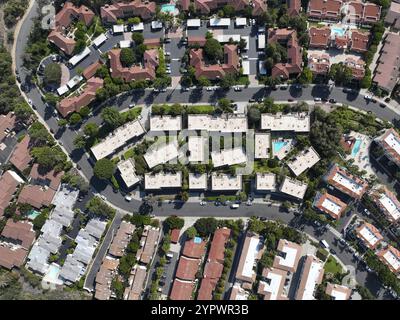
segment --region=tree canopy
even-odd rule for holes
[[[110,160],[106,158],[97,161],[94,167],[94,175],[98,178],[104,180],[112,179],[111,178],[114,173],[115,167],[114,163]]]

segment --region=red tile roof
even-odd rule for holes
[[[338,220],[341,216],[347,206],[347,204],[342,201],[338,198],[334,196],[327,193],[323,194],[318,192],[314,201],[314,206],[323,212],[329,215],[334,219]],[[330,210],[330,208],[322,205],[326,199],[340,207],[340,209],[338,213],[335,212]]]
[[[59,184],[60,186],[62,176],[64,175],[64,171],[58,172],[53,171],[55,170],[51,170],[46,172],[41,170],[38,164],[36,162],[32,167],[30,174],[30,178],[37,184],[43,184],[49,187],[54,190],[58,190]]]
[[[30,136],[26,135],[17,145],[12,154],[9,161],[21,172],[28,168],[29,164],[32,160],[32,158],[30,154]]]
[[[230,74],[238,72],[240,67],[239,62],[239,56],[237,52],[237,45],[230,45],[226,44],[224,47],[225,62],[221,65],[214,64],[212,65],[207,65],[204,61],[203,49],[191,49],[189,54],[190,58],[190,63],[196,70],[195,72],[196,78],[203,76],[209,79],[219,79],[223,78],[226,74]]]
[[[0,266],[10,270],[14,268],[15,267],[19,267],[23,264],[28,253],[25,249],[21,248],[17,248],[12,246],[9,246],[4,244],[0,244]]]
[[[396,265],[398,266],[400,261],[400,251],[394,247],[390,245],[387,245],[389,246],[385,249],[384,249],[377,253],[378,258],[389,267],[389,268],[392,272],[396,273],[400,271],[400,265],[399,267],[396,267],[392,264],[386,259],[385,254],[389,252],[392,254],[397,261],[397,263]]]
[[[97,71],[103,64],[101,60],[98,60],[98,61],[92,64],[85,69],[82,74],[85,79],[88,80],[93,77],[94,77]]]
[[[216,286],[218,283],[218,279],[207,278],[203,278],[201,282],[200,288],[198,293],[197,300],[212,300],[214,289],[215,291]]]
[[[288,9],[287,12],[290,17],[296,16],[300,15],[301,7],[301,0],[287,0],[287,5]]]
[[[207,14],[211,12],[211,11],[222,7],[228,3],[234,7],[236,12],[237,11],[241,11],[245,9],[249,4],[249,0],[230,1],[224,0],[194,0],[194,5],[196,10],[200,11],[200,13],[205,14]],[[255,1],[258,3],[258,7],[262,1]],[[255,11],[258,12],[258,9]]]
[[[252,16],[256,16],[254,17],[260,16],[265,12],[267,12],[267,2],[263,0],[252,0],[253,8],[252,12]]]
[[[367,51],[369,46],[369,41],[370,33],[368,32],[362,32],[355,30],[351,32],[351,50],[355,51],[356,52],[362,53]]]
[[[268,31],[268,43],[275,43],[277,42],[286,44],[287,50],[288,63],[278,63],[274,65],[272,69],[271,76],[274,78],[278,77],[284,79],[288,79],[291,75],[300,73],[302,70],[302,48],[298,43],[296,31],[291,29],[274,29],[270,28]]]
[[[103,22],[114,23],[119,19],[135,16],[138,16],[144,20],[148,20],[154,16],[156,12],[156,3],[152,1],[147,1],[135,0],[137,1],[125,2],[120,2],[111,4],[107,4],[101,8],[101,15]]]
[[[135,65],[131,67],[123,67],[120,58],[121,49],[114,49],[109,51],[109,55],[111,71],[112,78],[120,78],[128,82],[135,80],[151,80],[155,79],[155,70],[158,65],[158,50],[156,49],[146,50],[144,54],[144,67]]]
[[[205,253],[205,248],[206,244],[205,241],[201,241],[200,243],[195,243],[193,239],[192,239],[185,242],[182,254],[183,255],[190,258],[201,258]]]
[[[389,143],[388,144],[387,137],[392,134],[394,138],[394,142],[396,142],[400,143],[400,134],[393,128],[389,128],[391,129],[386,130],[384,134],[377,139],[376,140],[382,147],[383,148],[385,153],[388,158],[399,166],[400,166],[400,155],[396,149],[394,143],[393,145]]]
[[[11,219],[8,219],[6,224],[0,236],[7,238],[16,242],[22,247],[28,250],[33,243],[35,239],[35,234],[32,223],[25,221],[19,221],[15,222]]]
[[[308,8],[307,13],[309,17],[311,17],[321,19],[330,19],[339,20],[340,18],[340,10],[342,5],[342,1],[338,0],[310,0],[308,4]]]
[[[63,7],[61,11],[56,15],[55,20],[56,26],[67,27],[71,24],[74,19],[77,19],[84,22],[87,26],[91,23],[95,15],[89,8],[83,5],[78,8],[74,6],[71,2],[66,2]]]
[[[75,112],[79,112],[82,108],[88,105],[95,100],[96,96],[96,91],[103,87],[104,81],[102,78],[93,77],[87,81],[86,85],[83,90],[81,94],[77,96],[69,97],[64,98],[58,105],[57,108],[63,117],[65,117],[71,113]]]
[[[180,229],[175,229],[171,230],[171,242],[173,243],[177,243],[179,241],[180,233]]]
[[[40,210],[44,206],[49,207],[56,193],[57,192],[49,188],[47,189],[41,187],[37,185],[26,185],[24,187],[19,195],[18,200],[19,203],[25,203],[29,204],[35,208]]]
[[[188,258],[184,256],[181,256],[179,260],[179,261],[175,277],[178,278],[182,280],[195,280],[197,271],[198,271],[201,260],[199,259],[194,259]]]
[[[17,188],[20,183],[15,177],[16,173],[14,172],[6,171],[0,178],[0,218],[3,216],[5,208],[9,205],[12,199],[14,194],[17,190]]]
[[[330,27],[325,26],[327,27],[320,28],[312,27],[309,29],[310,47],[319,48],[326,48],[329,46],[329,42],[331,33],[331,31]]]
[[[76,41],[72,38],[66,36],[59,30],[53,30],[48,36],[48,40],[68,55],[72,55],[74,51],[76,43]]]
[[[351,57],[347,57],[344,62],[345,65],[350,68],[352,72],[353,78],[357,80],[361,80],[364,77],[365,73],[365,63],[361,58],[357,60]]]
[[[16,116],[14,115],[15,114],[10,112],[6,115],[0,115],[0,143],[5,138],[7,134],[5,131],[5,130],[12,131],[14,128],[16,121]]]
[[[314,53],[309,55],[308,60],[308,67],[313,73],[318,75],[319,74],[325,75],[329,72],[330,64],[330,56],[327,54],[320,54]]]
[[[383,239],[383,237],[377,228],[373,225],[369,223],[365,222],[363,224],[359,226],[356,230],[356,233],[359,238],[363,240],[364,244],[369,248],[374,250]],[[376,237],[376,241],[373,243],[371,243],[370,239],[365,238],[361,232],[364,228],[366,228]]]
[[[206,40],[205,36],[188,36],[188,45],[200,44],[198,45],[201,47],[203,47],[205,45],[207,38]]]
[[[177,279],[175,279],[173,283],[173,284],[169,299],[174,300],[192,300],[192,293],[194,289],[194,283],[190,281],[184,281]]]
[[[216,261],[220,263],[223,263],[225,254],[224,254],[226,243],[228,242],[231,232],[231,230],[227,228],[220,228],[215,231],[209,252],[207,259],[209,261]]]

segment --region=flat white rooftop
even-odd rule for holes
[[[254,236],[250,238],[250,240],[243,267],[241,274],[241,275],[245,277],[252,278],[253,274],[254,274],[254,270],[253,270],[255,262],[258,256],[259,252],[262,248],[259,237],[255,236]]]
[[[153,190],[165,188],[180,188],[182,185],[182,174],[181,172],[173,173],[165,173],[161,172],[153,175],[151,174],[145,174],[145,189],[149,189]]]
[[[187,26],[187,27],[192,28],[197,28],[201,26],[201,20],[199,19],[188,19],[186,20]]]
[[[151,24],[151,28],[154,29],[162,29],[163,25],[164,24],[160,21],[152,21]]]
[[[289,114],[285,114],[279,113],[277,114],[261,114],[261,129],[265,130],[278,131],[284,131],[305,132],[309,132],[310,128],[310,115],[303,113]]]
[[[285,277],[280,273],[270,269],[266,275],[266,278],[270,281],[268,282],[260,280],[260,286],[262,283],[263,287],[263,293],[269,293],[270,295],[269,300],[277,300],[281,294],[281,289],[285,281]]]
[[[256,178],[256,189],[262,191],[274,191],[276,188],[276,175],[272,173],[257,173]]]
[[[242,63],[243,75],[250,75],[250,61],[248,60],[243,60]]]
[[[246,26],[247,24],[247,18],[241,17],[237,17],[235,20],[235,25],[238,26]]]
[[[255,158],[258,159],[266,159],[270,158],[271,144],[271,135],[268,133],[256,133],[255,136]]]
[[[299,199],[303,199],[308,186],[307,184],[302,182],[298,180],[292,179],[286,176],[280,188],[281,192],[288,195]]]
[[[385,139],[384,140],[389,146],[397,155],[398,156],[400,156],[400,142],[396,136],[392,133],[389,133]]]
[[[386,211],[387,214],[391,216],[394,221],[400,219],[400,208],[396,206],[396,205],[392,199],[385,194],[382,194],[380,198],[378,200],[382,206],[383,206]]]
[[[294,268],[296,263],[296,259],[298,252],[298,250],[288,245],[285,245],[280,251],[284,253],[285,253],[285,257],[279,256],[275,256],[277,257],[277,261],[279,261],[279,265],[282,266],[289,268]]]
[[[208,154],[206,154],[208,149],[208,140],[206,137],[202,136],[189,136],[188,139],[188,150],[190,153],[189,158],[189,162],[204,162],[208,161]]]
[[[337,216],[340,214],[342,207],[334,202],[330,199],[329,198],[325,198],[321,205],[322,207],[331,212]]]
[[[223,43],[227,43],[231,41],[232,40],[234,42],[239,42],[241,37],[239,34],[230,35],[222,34],[217,34],[219,35],[215,35],[214,37],[218,42]]]
[[[311,147],[307,149],[298,154],[292,161],[288,162],[288,165],[292,172],[297,176],[298,176],[305,171],[310,168],[314,166],[320,159],[319,155],[318,154],[314,149],[315,148]]]
[[[317,260],[318,259],[313,259],[310,263],[308,269],[306,265],[306,273],[303,273],[302,277],[306,277],[306,281],[301,301],[302,300],[315,300],[314,293],[316,285],[320,282],[319,281],[320,277],[323,272],[323,264],[322,262]]]
[[[113,25],[113,33],[123,33],[124,31],[124,25]]]
[[[122,48],[130,48],[132,44],[132,41],[130,40],[122,40],[119,42],[119,46],[122,50]]]
[[[383,257],[390,266],[395,270],[399,270],[400,268],[400,257],[399,257],[394,254],[389,250],[383,255]]]
[[[57,94],[58,92],[59,96],[61,96],[68,92],[69,90],[68,86],[66,85],[64,85],[62,86],[57,89]]]
[[[135,24],[132,26],[132,31],[143,31],[144,29],[144,24],[143,22],[139,22],[141,23]]]
[[[364,190],[363,185],[359,184],[353,180],[348,177],[344,175],[339,172],[338,172],[333,176],[332,180],[334,181],[343,187],[358,195],[360,195],[363,191]]]
[[[117,167],[120,173],[121,177],[128,188],[132,187],[134,185],[139,182],[140,182],[140,177],[136,176],[135,171],[134,161],[133,159],[129,159],[124,161],[119,162]]]
[[[119,148],[126,144],[128,141],[145,133],[144,129],[138,120],[134,120],[134,121],[127,123],[122,126],[118,128],[107,137],[103,141],[91,148],[92,153],[97,160],[99,160],[112,154]]]
[[[220,151],[215,151],[211,152],[211,156],[214,168],[215,167],[219,167],[227,165],[232,165],[239,164],[247,162],[247,158],[246,154],[243,150],[242,147],[235,147],[237,148],[228,149],[224,149]]]
[[[228,18],[211,18],[209,21],[210,26],[214,27],[229,26],[230,26],[230,19]]]
[[[216,173],[212,174],[212,190],[217,191],[232,191],[241,190],[242,186],[242,177],[243,176],[239,175],[234,176],[226,174],[219,174]]]
[[[150,119],[150,130],[153,131],[180,131],[182,128],[182,120],[181,116],[177,116],[175,117],[166,115],[164,116],[152,116]]]
[[[367,243],[372,247],[380,240],[370,228],[366,225],[364,225],[359,231],[360,234]]]
[[[150,147],[144,156],[144,158],[149,167],[152,168],[160,164],[164,164],[174,159],[178,158],[179,154],[179,148],[178,144],[176,140],[172,142],[166,143],[156,143],[151,146]]]
[[[202,130],[206,131],[227,132],[246,132],[248,128],[247,123],[247,116],[242,116],[214,117],[210,115],[203,115],[188,115],[188,130]]]
[[[78,85],[83,79],[83,77],[79,75],[76,75],[67,82],[67,87],[70,89],[72,89]]]
[[[93,40],[93,44],[98,48],[100,46],[107,40],[107,37],[104,33],[100,35]]]
[[[334,299],[335,300],[348,300],[348,295],[347,290],[349,290],[350,289],[344,286],[335,285],[335,286],[332,290],[330,294]]]
[[[203,190],[207,189],[207,174],[201,174],[189,173],[189,189],[194,189]]]

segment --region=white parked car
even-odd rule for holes
[[[208,87],[207,86],[206,91],[213,91],[213,88],[212,87]]]
[[[316,97],[315,96],[314,101],[318,102],[322,100],[320,99],[322,98]]]
[[[169,74],[171,74],[171,69],[166,69],[166,73]]]
[[[128,203],[129,202],[132,200],[132,197],[128,195],[126,197],[125,195],[125,199]]]
[[[30,104],[32,107],[33,103],[31,99],[30,99],[28,99],[29,106]]]
[[[107,198],[103,195],[99,195],[99,196],[103,201],[107,201]]]
[[[249,58],[248,55],[243,55],[242,58],[244,59],[248,59]]]
[[[372,100],[372,96],[370,95],[366,95],[365,94],[364,99],[368,100]]]

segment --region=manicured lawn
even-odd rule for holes
[[[194,105],[192,106],[188,106],[187,109],[187,113],[190,114],[212,114],[214,111],[214,107],[210,105]]]
[[[133,149],[131,149],[127,150],[124,154],[124,159],[126,160],[130,158],[133,158],[134,154],[134,153]]]
[[[332,274],[341,273],[343,272],[341,265],[336,261],[336,259],[331,256],[330,255],[324,267],[326,273],[327,272],[332,273]]]

